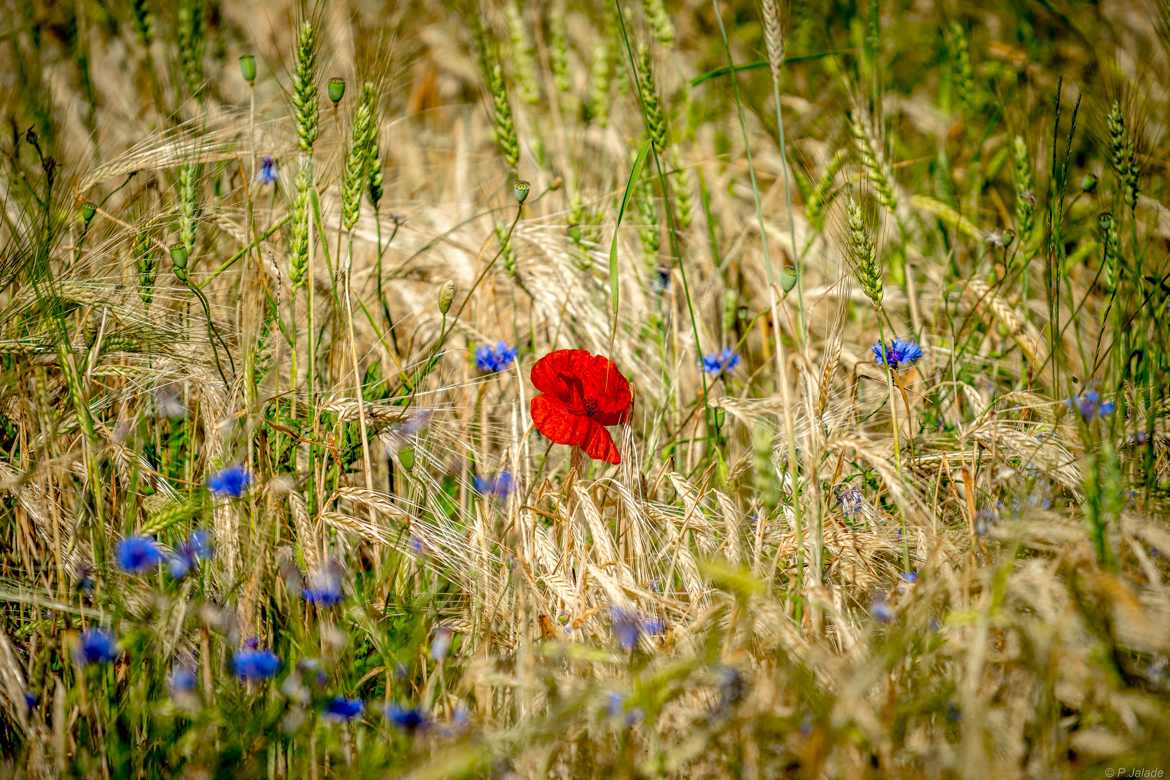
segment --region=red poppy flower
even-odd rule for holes
[[[542,357],[532,368],[531,379],[536,388],[543,393],[532,399],[530,409],[534,424],[543,435],[554,442],[579,447],[591,458],[617,464],[621,462],[621,456],[605,426],[628,422],[632,398],[629,382],[605,356],[591,354],[584,350],[557,350]]]

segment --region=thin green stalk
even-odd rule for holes
[[[797,593],[803,590],[804,523],[800,487],[794,422],[784,354],[776,292],[780,283],[769,257],[766,225],[763,213],[763,207],[753,160],[743,104],[737,75],[733,73],[731,79],[739,123],[743,140],[759,230],[765,269],[769,280],[770,301],[777,368],[783,403],[783,420],[788,452],[788,468],[791,485],[797,540]],[[734,68],[734,61],[718,1],[712,0],[712,5],[720,30],[729,68]],[[818,533],[815,547],[813,580],[815,584],[820,584],[820,562],[823,556],[823,540]],[[789,219],[791,224],[791,198],[789,193]],[[793,258],[795,258],[795,237],[793,231]]]
[[[670,193],[670,187],[662,160],[652,143],[650,149],[664,197],[673,263],[679,270],[696,350],[701,357],[703,352],[694,303],[682,254],[677,221]],[[633,83],[637,94],[644,122],[647,117],[647,107],[646,96],[642,93],[635,53],[630,41],[621,0],[614,0],[620,32],[631,70]],[[717,441],[720,435],[718,417],[709,403],[709,389],[705,372],[700,371],[703,404],[710,433]]]

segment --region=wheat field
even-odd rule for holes
[[[1170,218],[1165,117],[1170,106],[1170,3],[997,0],[471,0],[449,1],[3,0],[0,42],[0,769],[4,777],[818,778],[1163,777],[1170,764]]]

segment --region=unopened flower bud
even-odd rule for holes
[[[181,281],[185,283],[188,277],[187,270],[187,265],[189,256],[186,247],[180,243],[171,245],[170,252],[175,275]]]
[[[795,268],[786,267],[781,270],[780,277],[780,284],[784,293],[790,292],[796,284],[798,279],[798,275]]]
[[[446,315],[450,309],[456,292],[456,287],[453,280],[447,280],[440,287],[438,293],[438,307],[441,314]]]

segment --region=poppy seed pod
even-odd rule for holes
[[[256,76],[256,62],[254,54],[243,54],[239,59],[241,74],[244,80],[250,84],[254,83]]]
[[[346,87],[346,82],[341,77],[336,77],[329,80],[327,89],[329,98],[335,106],[340,103],[344,96]]]
[[[91,201],[85,201],[80,208],[80,215],[84,224],[88,226],[94,217],[96,212],[96,207]]]
[[[524,180],[517,180],[513,185],[513,193],[516,200],[519,204],[523,204],[526,200],[530,192],[530,183]]]

